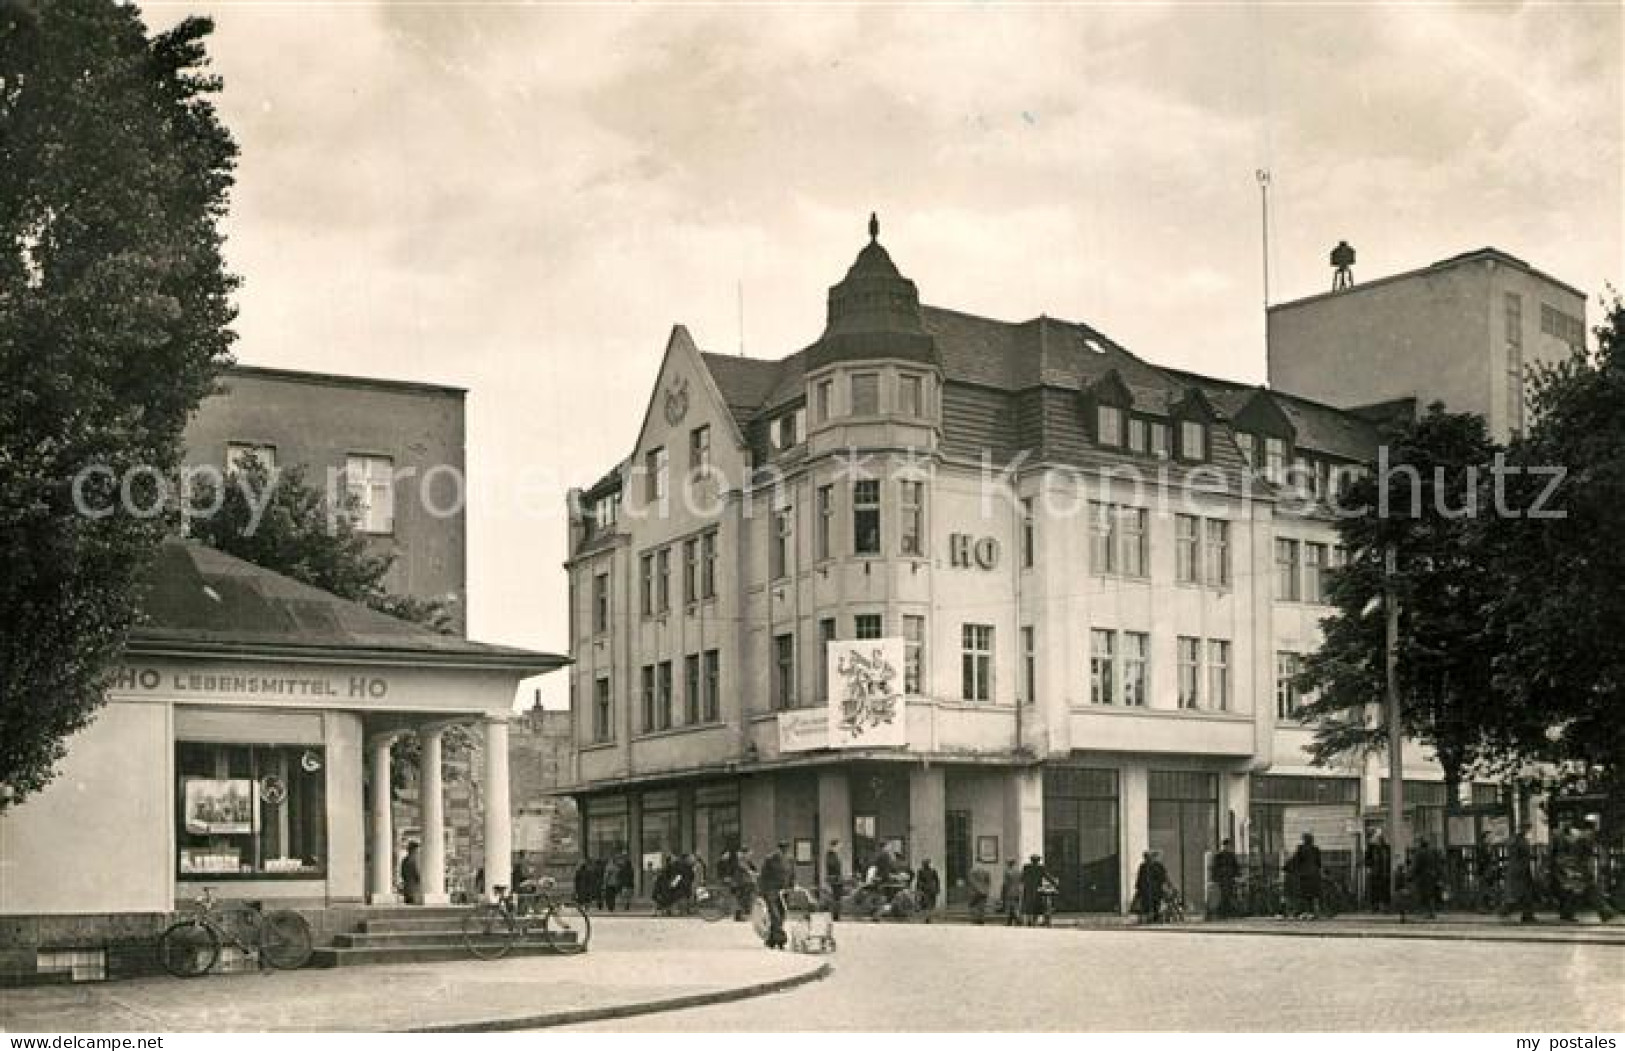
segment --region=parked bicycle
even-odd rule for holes
[[[731,887],[719,884],[696,887],[691,903],[692,912],[707,922],[714,922],[741,914],[739,900]]]
[[[157,950],[162,967],[175,977],[198,977],[212,970],[227,943],[246,955],[255,957],[262,972],[268,968],[297,969],[308,961],[314,948],[310,926],[300,914],[286,909],[264,910],[258,902],[245,903],[239,907],[224,907],[210,888],[205,888],[194,904],[193,914],[171,924],[160,936]]]
[[[554,894],[555,881],[548,876],[516,893],[501,885],[495,886],[496,901],[477,904],[464,919],[462,929],[465,945],[474,957],[486,960],[502,958],[519,942],[534,940],[545,950],[562,955],[580,954],[587,950],[591,935],[591,920],[579,903],[563,901]]]

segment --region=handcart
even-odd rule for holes
[[[791,951],[814,954],[833,953],[836,948],[833,915],[828,903],[803,888],[791,888],[780,892],[785,918],[785,928]]]

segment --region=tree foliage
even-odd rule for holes
[[[218,223],[225,212],[237,150],[210,101],[219,81],[204,74],[209,19],[189,18],[150,39],[136,9],[107,0],[0,0],[0,546],[0,610],[0,808],[19,802],[49,783],[68,737],[92,720],[139,604],[137,580],[163,537],[163,519],[134,512],[119,490],[144,509],[163,493],[160,478],[175,469],[185,422],[230,357],[233,279],[224,269]],[[77,490],[74,483],[89,468],[106,468]],[[85,507],[115,509],[97,518],[80,512]]]

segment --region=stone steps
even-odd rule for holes
[[[335,946],[316,949],[307,966],[314,968],[329,968],[465,960],[476,959],[462,943],[460,936],[455,944],[423,944],[418,942],[380,946],[376,945],[347,947]],[[536,936],[513,945],[507,955],[511,957],[553,955],[551,949]]]

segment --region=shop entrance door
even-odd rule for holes
[[[1205,861],[1208,853],[1216,849],[1218,838],[1217,777],[1212,774],[1185,771],[1169,772],[1151,771],[1150,776],[1149,821],[1149,840],[1151,848],[1160,851],[1170,879],[1179,890],[1190,909],[1204,910],[1207,897]]]
[[[1045,864],[1060,886],[1060,896],[1057,905],[1062,911],[1117,912],[1120,908],[1120,858],[1117,787],[1117,773],[1113,770],[1091,770],[1072,768],[1046,768],[1044,775]]]
[[[972,863],[972,836],[971,815],[969,811],[950,810],[946,812],[944,872],[945,886],[945,900],[959,900],[960,892],[970,872]]]

